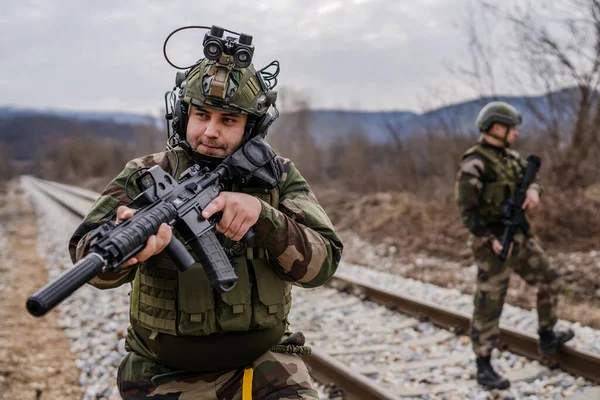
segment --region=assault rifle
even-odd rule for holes
[[[70,269],[31,296],[25,304],[29,313],[38,317],[43,316],[76,290],[103,271],[114,271],[145,247],[147,239],[156,232],[162,223],[169,223],[193,250],[205,270],[211,286],[219,292],[231,291],[238,279],[229,259],[215,235],[213,227],[218,223],[219,216],[204,219],[201,214],[203,210],[223,189],[222,182],[228,179],[235,179],[242,184],[253,176],[268,182],[274,182],[268,168],[275,154],[268,144],[260,137],[255,137],[221,163],[217,168],[210,172],[195,165],[184,172],[178,182],[159,166],[153,166],[136,179],[136,184],[142,192],[133,200],[132,207],[138,207],[132,218],[118,223],[109,221],[90,232],[90,251]],[[167,253],[182,273],[196,262],[183,243],[173,236],[166,249]]]
[[[521,209],[526,197],[527,189],[534,179],[541,165],[541,158],[533,154],[527,157],[527,164],[521,184],[516,193],[507,200],[503,207],[503,215],[505,228],[502,239],[502,250],[499,254],[499,258],[504,262],[508,256],[509,249],[516,231],[518,227],[524,232],[528,232],[530,227],[528,222],[525,217],[525,210]]]

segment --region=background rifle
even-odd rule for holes
[[[508,257],[508,253],[516,230],[520,227],[523,232],[528,232],[530,227],[528,222],[525,217],[525,210],[521,209],[526,197],[526,193],[529,186],[534,180],[541,165],[541,158],[533,154],[527,157],[527,164],[521,184],[516,193],[507,200],[503,207],[503,212],[505,228],[502,239],[502,250],[499,254],[499,258],[503,261]]]

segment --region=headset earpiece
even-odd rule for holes
[[[174,107],[174,114],[172,126],[173,126],[173,132],[178,136],[180,140],[186,140],[186,129],[188,117],[188,107],[186,103],[182,102],[178,95]]]
[[[265,137],[270,126],[275,120],[277,118],[277,114],[273,113],[270,109],[257,121],[255,130],[256,134]]]

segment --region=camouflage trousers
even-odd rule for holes
[[[550,267],[547,257],[537,241],[522,234],[516,234],[511,257],[503,263],[493,251],[489,242],[484,242],[477,238],[474,239],[471,246],[478,266],[477,282],[474,298],[474,309],[471,325],[470,335],[474,352],[479,357],[485,357],[490,355],[499,338],[499,322],[509,285],[510,276],[513,271],[517,273],[530,285],[537,287],[537,303],[538,325],[540,329],[552,329],[557,321],[557,305],[559,292],[561,288],[560,276],[555,269]]]
[[[244,368],[219,374],[212,374],[175,370],[155,362],[136,353],[130,351],[119,367],[117,383],[121,397],[126,400],[139,400],[143,399],[160,400],[242,400],[242,388],[245,372]],[[306,366],[297,354],[281,354],[268,351],[253,362],[253,372],[251,390],[253,399],[277,400],[282,399],[318,399],[318,394],[314,388]]]

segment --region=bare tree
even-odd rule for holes
[[[323,179],[323,160],[317,139],[313,134],[313,113],[310,108],[310,100],[306,92],[284,87],[279,92],[277,103],[282,112],[281,119],[274,123],[267,138],[273,147],[280,155],[292,159],[298,166],[303,175],[310,181]]]
[[[13,178],[16,173],[14,163],[11,157],[10,149],[6,146],[0,144],[0,193],[4,190],[5,184]]]
[[[509,65],[504,67],[506,76],[522,89],[545,94],[543,102],[527,101],[528,111],[543,128],[540,137],[549,139],[554,149],[548,151],[555,183],[565,187],[585,186],[598,180],[599,164],[597,155],[600,148],[600,139],[595,127],[600,126],[600,103],[597,98],[600,81],[600,0],[589,0],[531,1],[512,7],[482,0],[478,4],[479,11],[507,24],[508,30],[498,32],[504,39],[500,53],[504,59],[510,59]],[[481,30],[470,30],[470,37],[481,35]],[[485,31],[499,26],[496,24]]]

